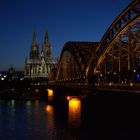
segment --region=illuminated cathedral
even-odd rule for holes
[[[31,46],[30,54],[28,58],[26,58],[25,63],[24,77],[27,78],[33,79],[38,78],[44,78],[49,79],[50,74],[52,69],[54,69],[55,68],[57,64],[57,60],[52,57],[51,46],[51,44],[49,42],[48,35],[48,31],[46,31],[45,36],[44,42],[42,43],[42,47],[40,52],[39,47],[37,39],[37,35],[36,31],[34,31],[33,38]]]

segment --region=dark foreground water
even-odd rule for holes
[[[117,139],[138,139],[140,134],[140,99],[139,95],[120,95],[112,94],[114,95],[99,94],[95,95],[91,94],[88,96],[84,96],[80,99],[76,98],[67,99],[65,98],[62,100],[55,103],[50,102],[43,100],[0,100],[0,140],[87,140],[94,139],[92,140],[101,139]]]

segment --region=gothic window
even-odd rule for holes
[[[35,69],[34,73],[36,74],[37,70],[37,67],[35,67]]]
[[[43,66],[42,71],[42,73],[45,73],[45,66]]]

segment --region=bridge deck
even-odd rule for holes
[[[86,83],[51,83],[48,85],[52,86],[69,88],[76,89],[86,90],[93,91],[109,91],[109,92],[111,91],[121,93],[129,93],[140,94],[140,83],[136,83],[122,84],[111,84],[113,83],[105,84],[100,84],[90,85]]]

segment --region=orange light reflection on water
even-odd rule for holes
[[[69,122],[69,126],[74,127],[79,127],[80,126],[81,118],[81,100],[77,98],[70,98],[72,99],[68,100],[69,104],[68,108],[69,106],[69,113],[68,118],[69,116],[68,120]]]
[[[51,113],[53,111],[53,107],[51,105],[47,105],[46,108],[46,112]]]
[[[54,118],[55,120],[54,113],[54,107],[51,105],[46,105],[45,109],[46,115],[46,127],[50,129],[48,130],[54,130],[55,126],[54,121],[55,123]],[[53,133],[55,132],[51,131],[49,133],[50,137],[51,136],[55,135]]]

